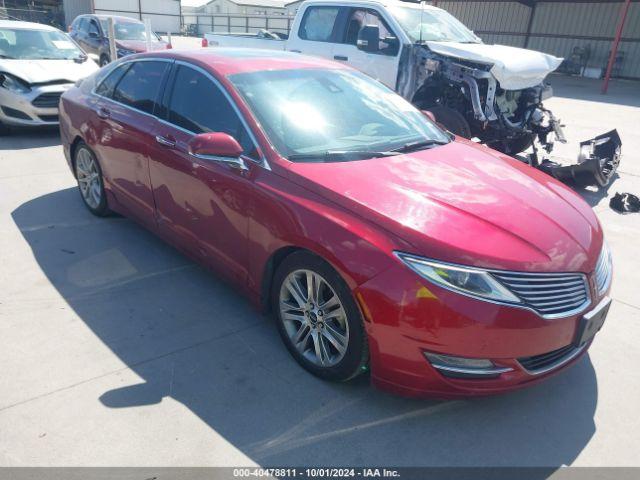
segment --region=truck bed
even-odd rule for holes
[[[206,33],[205,36],[210,47],[217,47],[215,46],[228,47],[255,48],[273,50],[285,50],[287,41],[283,39],[278,39],[266,38],[258,34],[242,33]]]

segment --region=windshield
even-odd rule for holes
[[[473,43],[481,43],[481,39],[454,17],[444,10],[426,8],[421,9],[399,6],[394,6],[389,8],[392,14],[401,25],[413,42],[435,41],[448,42]]]
[[[114,24],[115,36],[116,40],[131,41],[146,41],[146,34],[145,25],[141,23],[125,21],[116,21]],[[100,19],[102,30],[107,38],[109,35],[108,19]],[[156,34],[152,32],[151,37],[153,41],[160,39]]]
[[[375,151],[388,153],[406,147],[409,143],[431,141],[438,143],[447,143],[450,137],[408,102],[383,85],[361,73],[346,70],[300,69],[296,70],[264,71],[231,75],[230,80],[254,112],[268,136],[280,154],[294,161],[328,161],[327,153],[333,152],[352,153],[344,156],[343,160],[374,157],[368,153]]]
[[[4,28],[0,28],[0,58],[5,59],[53,59],[58,60],[72,59],[80,57],[84,54],[71,40],[65,33],[59,31],[37,30]]]

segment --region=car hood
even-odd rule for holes
[[[501,45],[496,45],[448,42],[437,42],[431,41],[426,43],[429,49],[438,54],[464,60],[492,65],[491,72],[499,83],[502,88],[508,90],[517,90],[532,87],[541,83],[547,75],[559,67],[563,59],[537,51]]]
[[[117,40],[117,47],[133,51],[138,53],[147,51],[147,45],[145,41],[119,40]],[[163,50],[166,49],[167,43],[163,41],[152,41],[151,44],[151,51]]]
[[[413,246],[415,254],[450,262],[482,267],[523,271],[592,271],[603,241],[601,228],[592,210],[576,193],[549,176],[523,163],[482,146],[464,141],[457,141],[446,145],[414,153],[359,161],[313,164],[291,163],[290,172],[294,181],[378,225]]]
[[[74,83],[78,80],[84,78],[99,69],[97,65],[88,59],[81,63],[77,63],[72,60],[24,60],[2,59],[0,62],[0,72],[5,72],[20,78],[30,84],[66,81],[70,83]]]

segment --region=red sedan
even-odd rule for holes
[[[273,311],[282,338],[291,355],[309,372],[329,380],[344,381],[370,369],[374,384],[405,395],[451,396],[496,393],[531,384],[565,368],[585,353],[604,321],[610,303],[611,261],[597,217],[577,194],[545,174],[507,156],[444,132],[422,113],[381,84],[343,65],[296,54],[246,50],[209,49],[200,51],[152,53],[128,57],[101,70],[62,95],[60,122],[64,151],[88,210],[100,217],[114,211],[130,217],[239,286],[259,308]]]

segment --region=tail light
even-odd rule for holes
[[[202,41],[202,47],[208,47],[208,40],[205,38],[203,38]]]

